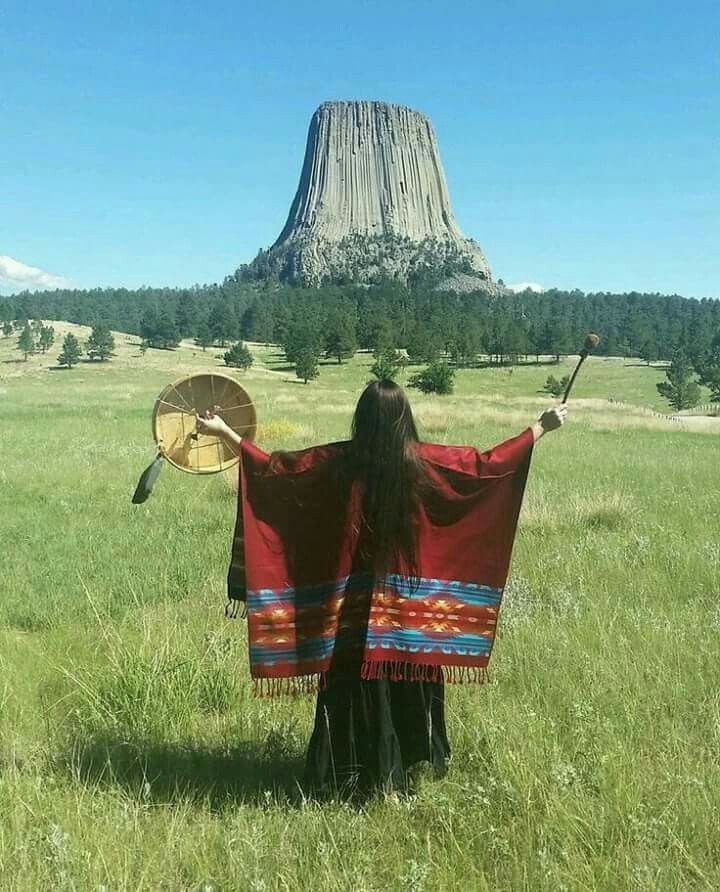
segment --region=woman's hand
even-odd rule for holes
[[[558,429],[565,421],[567,417],[567,405],[563,403],[558,406],[545,411],[541,416],[539,421],[545,433]]]
[[[563,403],[556,407],[545,411],[541,416],[539,420],[532,425],[532,429],[535,442],[541,438],[545,433],[558,429],[565,422],[567,415],[567,406]]]
[[[220,408],[215,406],[213,410],[207,410],[201,415],[196,413],[197,433],[202,434],[219,437],[235,454],[240,454],[242,438],[218,415],[213,411]]]
[[[229,428],[225,421],[218,415],[214,414],[214,411],[206,410],[202,415],[196,414],[197,431],[201,434],[219,436],[223,436]]]

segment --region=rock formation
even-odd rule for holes
[[[405,281],[427,269],[448,287],[496,289],[486,259],[477,243],[463,235],[451,211],[448,190],[435,135],[428,118],[410,108],[378,102],[323,102],[311,119],[301,179],[284,228],[272,247],[238,272],[245,278],[275,278],[293,284],[315,285],[328,282],[373,282],[387,276]]]

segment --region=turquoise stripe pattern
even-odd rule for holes
[[[478,668],[486,666],[491,654],[503,588],[472,582],[427,578],[411,581],[397,574],[389,574],[378,583],[371,574],[353,574],[331,582],[294,588],[249,590],[247,596],[251,668],[254,678],[279,677],[323,673],[351,652],[357,662],[357,653],[362,652],[364,666],[371,663]]]

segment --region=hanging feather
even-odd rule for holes
[[[140,504],[146,501],[150,495],[163,467],[165,460],[160,452],[154,460],[143,472],[139,480],[132,498],[132,504]]]

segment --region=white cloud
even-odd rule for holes
[[[541,293],[545,291],[545,287],[538,283],[534,282],[520,282],[522,283],[512,284],[507,286],[512,292],[519,293],[529,289],[531,291],[537,293]]]
[[[71,287],[71,283],[67,279],[47,272],[39,268],[27,265],[7,255],[0,255],[0,292],[12,293],[24,290],[44,290],[58,288]]]

